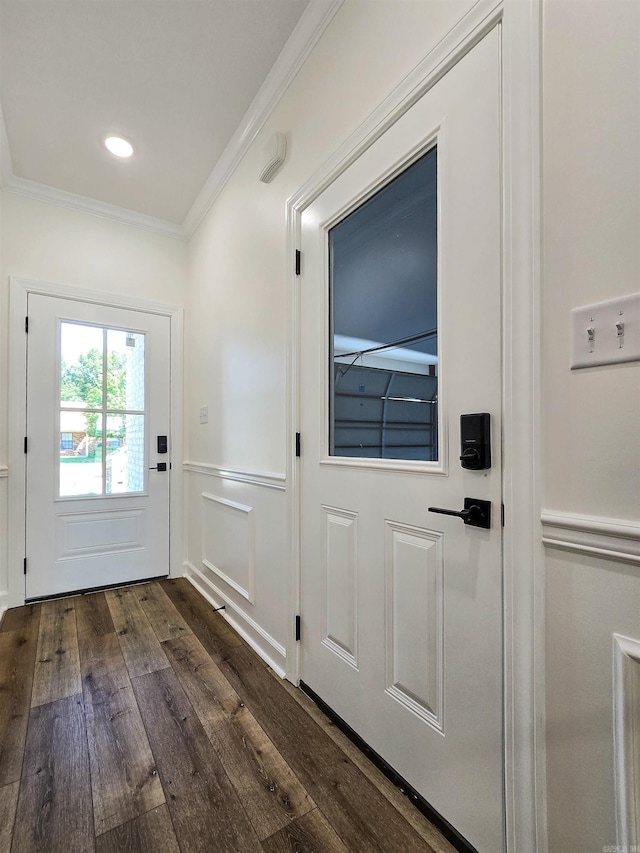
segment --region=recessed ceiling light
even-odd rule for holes
[[[110,136],[104,140],[105,147],[114,155],[121,158],[129,158],[133,153],[133,147],[131,143],[122,137]]]

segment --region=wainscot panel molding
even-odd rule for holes
[[[640,706],[640,640],[614,634],[614,728],[615,750],[617,837],[619,850],[639,849],[640,841],[640,729],[637,724],[637,713]]]
[[[211,494],[207,492],[202,492],[203,505],[202,546],[202,563],[222,581],[237,592],[251,604],[255,604],[255,515],[252,507]],[[217,563],[224,565],[227,571],[222,570]],[[230,576],[229,572],[233,572],[235,577]]]
[[[286,476],[282,474],[256,471],[248,469],[241,469],[224,467],[207,463],[186,461],[183,465],[183,470],[188,473],[196,473],[249,484],[282,491],[286,491]]]
[[[252,618],[218,588],[213,579],[205,574],[206,570],[202,571],[189,562],[184,562],[184,575],[215,609],[225,605],[225,610],[219,613],[249,644],[262,658],[281,678],[285,678],[286,666],[286,649],[270,635]]]
[[[542,528],[542,540],[546,547],[596,555],[603,558],[622,561],[640,566],[640,523],[631,521],[566,513],[562,513],[545,510],[541,514]]]
[[[0,465],[0,479],[9,477],[8,476],[8,468],[5,466]]]

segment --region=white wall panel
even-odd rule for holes
[[[546,555],[546,634],[547,781],[548,790],[549,851],[601,853],[604,848],[617,845],[617,821],[615,797],[617,764],[615,742],[613,634],[637,639],[640,623],[640,593],[638,567],[592,555],[549,548]]]
[[[218,470],[207,472],[189,464],[185,468],[185,571],[217,606],[226,605],[224,615],[278,671],[284,672],[286,657],[285,648],[293,631],[293,623],[286,620],[290,592],[287,576],[282,567],[290,561],[286,509],[286,492],[281,482],[268,477],[260,485],[258,472],[233,471],[228,479]],[[219,572],[207,566],[206,561],[222,571],[232,583],[228,583]],[[249,570],[251,556],[254,566]]]
[[[236,591],[250,603],[254,604],[255,570],[255,536],[253,507],[213,495],[205,490],[202,494],[202,513],[203,517],[202,530],[202,561],[205,567],[216,574],[221,581]]]
[[[614,676],[616,785],[617,839],[618,844],[628,850],[640,848],[640,640],[614,635]]]
[[[322,506],[322,632],[324,645],[353,666],[358,666],[358,514],[347,510]]]

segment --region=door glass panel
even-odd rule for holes
[[[107,450],[106,463],[106,494],[134,492],[141,492],[144,488],[144,438],[145,432],[144,415],[108,415],[106,441]]]
[[[102,442],[101,437],[87,435],[85,416],[81,413],[61,411],[61,443],[59,471],[59,493],[61,497],[101,495],[103,491]],[[68,431],[64,428],[65,418],[69,415],[82,419],[84,423],[84,431],[80,440],[73,449],[62,448],[63,443],[62,438]],[[78,430],[71,435],[77,437]],[[73,426],[80,426],[78,422]],[[77,441],[75,437],[71,441]]]
[[[64,497],[95,496],[143,492],[145,487],[145,334],[62,321],[60,325],[61,352],[60,357],[59,496]]]
[[[437,148],[433,148],[329,231],[330,414],[329,453],[334,456],[436,461],[438,457],[437,199]]]
[[[114,410],[144,411],[145,395],[144,369],[145,357],[145,335],[116,329],[107,329],[107,409]]]
[[[89,408],[101,408],[103,403],[103,368],[104,330],[100,327],[62,321],[60,331],[61,361],[60,390],[61,407],[78,409]]]

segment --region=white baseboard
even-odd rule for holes
[[[225,605],[225,610],[219,613],[231,626],[281,678],[285,678],[286,668],[286,649],[272,637],[251,617],[221,591],[210,578],[188,561],[183,564],[184,575],[207,601],[214,607]]]

